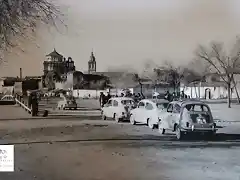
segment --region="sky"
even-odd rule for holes
[[[65,21],[68,27],[67,31],[61,30],[57,33],[54,29],[48,30],[44,27],[39,28],[34,42],[24,41],[21,45],[22,49],[14,50],[5,57],[5,63],[1,64],[0,71],[0,75],[19,75],[19,67],[22,67],[24,75],[42,75],[42,64],[46,54],[50,53],[54,47],[60,53],[66,57],[71,56],[75,62],[77,70],[83,71],[87,71],[87,63],[93,48],[97,63],[97,71],[104,71],[112,67],[129,67],[137,69],[141,69],[145,61],[151,61],[160,64],[168,59],[178,64],[188,63],[193,57],[193,53],[198,44],[207,44],[213,40],[225,42],[228,46],[234,40],[235,36],[240,34],[240,1],[238,0],[67,0],[57,0],[61,5],[61,9],[65,14]]]

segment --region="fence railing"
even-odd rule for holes
[[[32,109],[29,107],[27,106],[29,105],[25,104],[24,100],[21,100],[23,99],[19,96],[16,96],[15,99],[16,103],[22,107],[24,109],[30,114],[32,114]]]

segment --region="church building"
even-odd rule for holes
[[[54,49],[54,51],[47,55],[46,54],[46,59],[43,64],[44,68],[43,72],[44,72],[43,78],[44,80],[44,86],[50,89],[73,89],[71,90],[78,89],[105,89],[107,86],[108,82],[108,78],[105,76],[96,74],[96,59],[93,53],[94,52],[91,52],[90,59],[88,62],[88,73],[82,73],[81,71],[77,71],[75,68],[74,62],[70,56],[66,61],[66,58],[65,58]]]
[[[88,74],[91,74],[96,73],[96,59],[92,51],[90,58],[90,60],[88,62]]]
[[[65,74],[71,71],[75,71],[75,67],[74,62],[71,57],[68,57],[68,59],[65,58],[54,49],[54,51],[47,55],[46,54],[46,59],[43,63],[44,69],[43,71],[45,76],[49,72],[56,72],[58,74]]]

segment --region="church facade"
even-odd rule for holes
[[[43,72],[45,76],[48,72],[55,72],[59,74],[66,74],[71,71],[75,71],[75,67],[74,62],[71,57],[68,57],[67,59],[57,52],[55,48],[54,51],[47,55],[46,54],[46,59],[43,63],[44,68]]]
[[[75,65],[74,62],[70,56],[66,61],[66,58],[65,58],[54,49],[54,51],[46,56],[46,59],[43,63],[44,68],[43,72],[44,86],[48,88],[49,89],[66,89],[64,90],[72,89],[70,90],[79,89],[95,89],[102,90],[107,88],[109,83],[108,81],[109,81],[107,77],[102,75],[95,74],[96,70],[96,59],[93,52],[92,52],[90,56],[90,60],[88,62],[88,73],[84,73],[75,69]]]

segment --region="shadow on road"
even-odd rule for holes
[[[211,141],[207,140],[203,140],[191,139],[182,141],[178,141],[174,135],[154,136],[156,135],[135,135],[137,136],[129,135],[119,136],[111,138],[100,138],[78,139],[74,139],[56,140],[50,141],[52,140],[40,141],[32,141],[16,142],[3,140],[5,144],[24,145],[37,144],[42,144],[65,143],[80,143],[86,145],[99,144],[107,146],[117,146],[123,148],[142,148],[146,147],[163,148],[205,148],[209,147],[214,148],[229,148],[235,146],[240,146],[240,135],[234,135],[219,134]]]
[[[216,134],[215,138],[212,140],[219,141],[227,141],[234,140],[232,141],[236,140],[239,140],[240,142],[240,134],[232,134],[218,133],[220,134]]]
[[[52,119],[67,120],[65,121],[70,120],[99,120],[100,118],[100,116],[88,116],[83,115],[79,116],[55,116],[41,117],[37,117],[21,118],[3,118],[1,119],[0,117],[0,121],[11,121],[26,120],[47,120]]]

